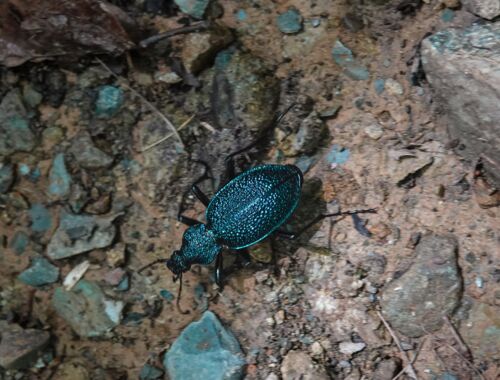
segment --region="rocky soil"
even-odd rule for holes
[[[86,0],[77,5],[6,0],[0,10],[0,379],[80,379],[247,379],[284,380],[499,379],[500,373],[500,254],[499,218],[500,118],[500,1],[416,0],[297,1],[117,0],[110,3]],[[251,248],[249,265],[236,252],[225,252],[225,287],[215,286],[213,266],[195,266],[183,276],[182,298],[178,300],[178,284],[164,264],[138,270],[156,259],[166,259],[180,247],[185,226],[176,220],[181,203],[188,216],[204,221],[204,207],[185,191],[200,177],[210,176],[198,185],[211,197],[224,181],[224,158],[263,135],[257,147],[236,159],[239,172],[261,163],[295,164],[305,173],[302,200],[287,228],[293,232],[320,214],[376,207],[377,213],[321,220],[294,241],[274,237]],[[279,124],[274,123],[279,113],[289,109]]]

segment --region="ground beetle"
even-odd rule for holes
[[[360,213],[374,213],[375,209],[358,210],[319,215],[295,233],[278,230],[286,222],[296,209],[300,199],[303,175],[299,168],[293,165],[277,165],[269,164],[257,166],[235,176],[234,157],[254,147],[265,137],[265,133],[261,138],[244,148],[229,155],[226,160],[226,177],[229,181],[218,190],[211,200],[196,185],[209,177],[208,166],[204,163],[206,169],[205,174],[192,185],[191,190],[194,194],[206,207],[206,224],[183,215],[182,202],[177,219],[190,227],[183,234],[181,249],[174,252],[168,260],[163,259],[157,260],[140,269],[140,271],[159,262],[164,262],[177,278],[181,279],[183,273],[189,270],[193,264],[207,265],[216,260],[215,277],[217,284],[221,287],[221,276],[223,267],[222,256],[223,249],[242,251],[275,233],[291,239],[295,238],[308,228],[323,218],[344,215],[356,215]],[[271,126],[275,126],[293,105],[275,119]]]

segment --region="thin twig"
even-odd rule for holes
[[[420,352],[426,341],[426,337],[424,337],[420,342],[410,363],[413,365],[416,361]],[[407,366],[406,366],[391,380],[396,380],[401,376],[407,371]]]
[[[485,379],[482,373],[479,369],[475,367],[473,363],[465,357],[465,356],[452,346],[446,343],[445,343],[447,347],[448,347],[452,350],[463,360],[468,364],[468,366],[476,372],[480,378],[480,379],[485,380]]]
[[[468,348],[459,334],[451,322],[448,316],[446,314],[443,318],[446,324],[447,324],[451,331],[454,338],[458,345],[459,345],[460,349],[464,355],[470,356],[470,352]]]
[[[163,39],[172,37],[176,35],[185,34],[201,31],[207,29],[209,26],[209,22],[203,21],[198,23],[188,26],[176,28],[163,33],[158,34],[147,38],[141,41],[139,44],[140,48],[144,48]]]
[[[142,153],[147,151],[165,141],[174,135],[173,133],[169,133],[169,134],[160,139],[153,143],[143,148],[140,152]],[[177,130],[177,132],[181,130],[189,124],[193,119],[195,115],[193,115],[185,121]]]
[[[120,81],[122,85],[130,91],[137,97],[143,101],[152,111],[158,114],[163,121],[164,121],[168,128],[172,130],[172,134],[176,136],[180,143],[184,149],[184,144],[181,138],[176,129],[170,120],[156,107],[137,91],[130,86],[127,82],[126,79],[114,73],[103,61],[96,57],[96,60],[113,76]]]
[[[407,354],[403,349],[401,345],[401,343],[399,339],[388,323],[380,312],[381,311],[377,311],[377,314],[390,334],[407,363],[406,370],[409,375],[415,379],[418,380],[418,376],[417,376],[410,359],[409,358]]]

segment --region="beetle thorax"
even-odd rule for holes
[[[179,251],[175,251],[167,263],[168,268],[175,274],[179,274],[188,270],[194,264],[200,264],[207,265],[214,261],[216,257],[220,252],[222,248],[217,242],[215,236],[212,231],[202,224],[189,227],[185,232],[183,238],[182,246]]]

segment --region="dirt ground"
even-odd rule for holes
[[[2,94],[35,81],[34,73],[60,70],[66,76],[66,99],[56,107],[44,100],[33,109],[32,123],[37,141],[35,150],[9,154],[9,162],[40,168],[39,180],[19,175],[0,208],[0,237],[4,238],[0,256],[0,317],[26,327],[50,331],[53,361],[21,371],[0,371],[0,379],[135,379],[146,362],[162,369],[163,355],[185,327],[209,308],[235,334],[246,356],[245,379],[294,379],[285,375],[283,360],[291,350],[307,353],[316,368],[307,379],[391,379],[376,371],[382,362],[396,362],[396,375],[406,364],[404,355],[409,355],[419,379],[496,379],[500,362],[499,352],[486,352],[479,332],[467,334],[468,359],[458,351],[456,333],[463,335],[474,304],[485,304],[497,311],[500,304],[498,281],[499,259],[498,208],[482,208],[472,186],[474,166],[454,153],[446,131],[446,120],[424,78],[417,87],[411,83],[421,39],[444,27],[468,25],[475,18],[464,9],[457,9],[451,23],[443,20],[445,6],[436,1],[426,2],[407,14],[396,9],[396,0],[380,5],[373,1],[218,1],[223,13],[218,21],[233,30],[240,49],[261,58],[281,82],[280,111],[296,99],[311,98],[317,113],[341,105],[336,117],[324,118],[329,137],[316,141],[313,153],[288,154],[279,132],[302,121],[293,111],[282,129],[270,134],[264,149],[251,155],[240,167],[266,162],[296,163],[306,156],[313,162],[305,174],[304,198],[292,222],[297,227],[324,210],[376,208],[378,213],[362,215],[371,237],[362,236],[349,217],[318,222],[297,242],[276,241],[259,245],[260,252],[252,251],[252,263],[242,269],[228,256],[224,265],[231,269],[222,292],[214,284],[213,267],[194,267],[183,276],[182,315],[174,303],[159,296],[162,289],[177,295],[178,284],[161,264],[138,274],[138,268],[158,258],[168,258],[180,245],[185,227],[175,219],[180,197],[201,169],[189,161],[189,154],[176,154],[173,137],[143,153],[137,148],[162,136],[143,137],[148,123],[159,118],[146,104],[90,56],[76,63],[30,63],[11,69],[2,69]],[[51,298],[61,282],[34,288],[16,279],[35,255],[43,255],[69,200],[51,201],[46,192],[50,182],[49,173],[56,152],[68,151],[71,140],[83,130],[90,130],[94,144],[113,158],[113,165],[95,170],[81,169],[72,157],[66,163],[73,182],[82,184],[92,203],[110,196],[112,205],[105,212],[121,211],[115,222],[118,229],[111,245],[61,260],[49,260],[60,269],[60,279],[85,259],[91,262],[84,279],[100,284],[106,296],[124,301],[123,321],[103,338],[81,338],[54,309]],[[400,351],[379,317],[379,298],[385,286],[412,266],[417,238],[429,233],[454,236],[458,244],[458,266],[463,285],[457,309],[441,329],[414,339],[400,335],[407,351]],[[152,79],[158,68],[168,60],[156,56],[152,47],[148,53],[135,53],[116,59],[101,58],[108,67],[120,66],[126,81],[178,125],[194,114],[195,118],[181,134],[187,152],[201,158],[206,150],[218,177],[221,163],[213,158],[232,148],[229,141],[217,146],[222,131],[209,132],[198,124],[211,119],[193,113],[188,100],[203,95],[186,85],[166,85]],[[126,97],[118,114],[104,121],[91,118],[89,105],[83,107],[85,89],[106,84],[121,86]],[[107,281],[109,251],[122,244],[127,248],[124,269],[130,278],[130,289],[118,293]],[[353,80],[333,61],[332,49],[339,39],[370,72],[369,80]],[[181,12],[174,16],[135,13],[136,21],[159,32],[180,26]],[[303,30],[296,34],[285,35],[276,27],[276,16],[294,6],[304,18]],[[51,228],[42,233],[33,233],[29,211],[32,204],[45,204],[52,218]],[[17,255],[9,242],[21,230],[31,238],[25,253]],[[340,341],[365,342],[367,348],[351,354],[340,352]],[[168,54],[179,56],[188,34],[169,39]],[[204,207],[190,198],[188,215],[204,220]],[[331,160],[333,146],[345,148],[346,160]],[[55,126],[63,133],[59,139],[48,138],[43,130]],[[383,257],[383,269],[374,273],[370,257]],[[272,248],[278,254],[278,274],[274,273],[269,252]],[[378,78],[386,79],[385,91],[378,94],[373,82]],[[410,150],[414,156],[410,163],[393,158]],[[82,77],[91,67],[98,73],[84,85]],[[169,184],[160,189],[156,184],[164,180]],[[312,27],[312,19],[320,20],[319,26]],[[204,79],[206,69],[195,76]],[[176,177],[161,171],[177,171]],[[405,372],[399,379],[411,378]]]

